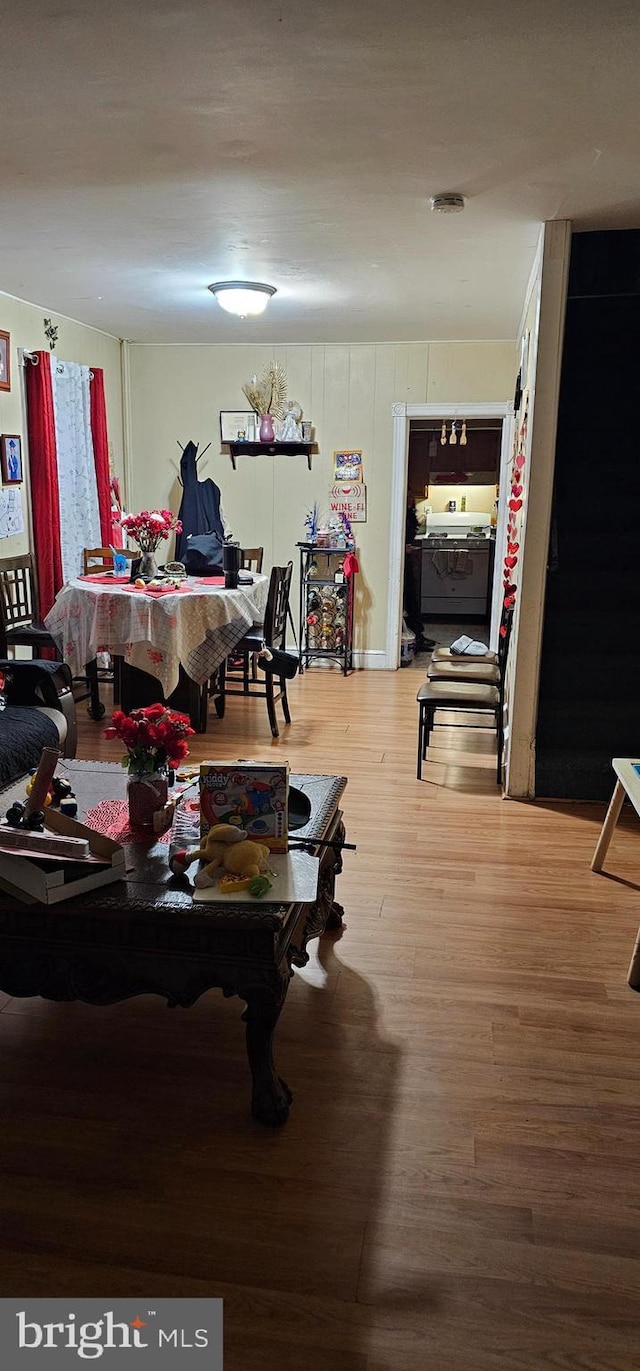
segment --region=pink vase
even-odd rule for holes
[[[274,441],[275,435],[272,416],[269,414],[264,414],[260,416],[260,427],[259,431],[260,441],[264,443],[270,443]]]

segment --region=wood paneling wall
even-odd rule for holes
[[[202,466],[202,476],[211,476],[221,488],[225,513],[235,536],[247,546],[264,545],[266,567],[295,555],[295,543],[304,536],[304,517],[315,501],[326,510],[335,449],[362,448],[368,495],[368,522],[357,529],[361,568],[355,644],[369,665],[384,664],[386,633],[393,402],[505,401],[513,396],[514,342],[428,343],[288,346],[130,346],[132,463],[131,507],[167,501],[177,510],[181,494],[176,478],[179,451],[176,439],[213,443]],[[281,362],[287,371],[289,396],[298,400],[315,428],[319,449],[309,473],[304,457],[240,457],[235,474],[219,442],[219,410],[247,408],[241,384],[273,358]]]

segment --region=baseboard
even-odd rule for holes
[[[388,669],[387,655],[384,650],[369,650],[365,651],[354,651],[353,656],[354,666],[357,669]]]
[[[366,669],[388,669],[387,656],[383,650],[372,650],[368,651],[353,651],[353,666],[355,670]],[[317,669],[335,670],[339,664],[336,659],[330,659],[314,658],[304,670]],[[289,647],[286,651],[293,651]]]

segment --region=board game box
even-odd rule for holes
[[[252,761],[226,762],[212,761],[200,764],[201,837],[205,836],[211,827],[219,823],[233,823],[245,829],[247,836],[263,842],[275,853],[286,853],[288,845],[287,819],[288,809],[289,767],[287,762],[274,765]]]

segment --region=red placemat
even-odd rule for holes
[[[117,584],[122,584],[121,579],[114,576],[113,572],[110,573],[102,572],[93,574],[83,574],[78,577],[79,580],[101,584],[106,584],[110,585]]]
[[[191,592],[192,587],[187,585],[181,585],[177,587],[152,587],[148,586],[140,587],[128,583],[121,586],[124,590],[135,593],[148,595],[154,597],[158,597]]]
[[[151,831],[143,831],[130,827],[128,802],[120,800],[105,800],[86,812],[86,825],[119,843],[142,843],[159,842],[168,843],[171,836],[171,828],[161,834],[156,834]]]
[[[207,585],[219,587],[224,587],[225,583],[225,578],[223,574],[219,576],[211,576],[198,578],[196,583],[199,585]]]

